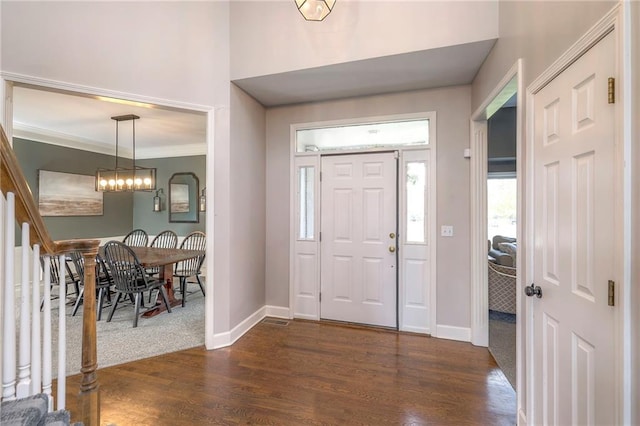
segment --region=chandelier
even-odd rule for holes
[[[135,120],[140,119],[138,115],[129,114],[125,115],[111,117],[116,123],[115,154],[115,167],[112,169],[98,168],[95,175],[95,191],[108,192],[153,191],[156,187],[156,169],[136,166],[135,155]],[[119,155],[118,151],[119,145],[119,123],[122,121],[132,121],[132,164],[130,168],[119,166]]]
[[[296,5],[299,11],[307,21],[321,21],[325,19],[332,10],[335,4],[335,0],[295,0]]]

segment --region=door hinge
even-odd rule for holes
[[[320,171],[319,176],[319,181],[322,182],[322,171]]]
[[[608,81],[608,103],[610,104],[614,104],[615,102],[615,78],[609,76]]]
[[[608,306],[615,306],[615,283],[613,280],[609,280],[608,283]]]
[[[321,232],[319,232],[319,240],[321,243],[322,237]]]
[[[322,293],[320,291],[319,296],[319,301],[321,302],[322,297]]]

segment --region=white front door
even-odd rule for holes
[[[397,204],[397,161],[395,152],[384,153],[322,156],[321,174],[321,290],[320,315],[322,319],[327,319],[391,327],[397,327],[397,281],[396,264]]]
[[[615,279],[614,259],[616,235],[615,108],[607,102],[607,78],[615,75],[615,35],[611,33],[599,42],[534,96],[534,183],[534,283],[541,288],[542,298],[531,296],[529,307],[533,309],[533,418],[530,424],[549,425],[610,425],[616,422],[615,377],[616,373],[614,307],[608,306],[608,281]]]

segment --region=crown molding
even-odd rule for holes
[[[13,137],[69,148],[115,156],[115,145],[109,145],[92,140],[60,132],[57,132],[16,122],[14,125]],[[190,156],[206,155],[206,144],[190,144],[167,147],[136,148],[136,159],[145,159]],[[124,147],[119,147],[119,157],[131,159],[133,156],[132,149]]]
[[[108,144],[60,132],[50,130],[28,125],[18,122],[14,122],[14,126],[13,137],[35,141],[64,147],[115,156],[115,145]],[[119,147],[119,157],[132,158],[132,150],[128,148]]]
[[[176,157],[207,155],[207,145],[203,143],[198,144],[191,144],[179,145],[168,147],[162,147],[140,148],[136,149],[136,159],[170,158]]]

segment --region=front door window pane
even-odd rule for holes
[[[299,213],[299,229],[298,238],[304,240],[310,240],[314,238],[314,191],[315,169],[311,166],[301,167],[298,170]]]
[[[425,227],[425,213],[426,207],[425,203],[426,175],[426,165],[424,161],[418,162],[408,162],[406,170],[406,211],[407,215],[406,220],[406,243],[425,243],[426,238]]]

